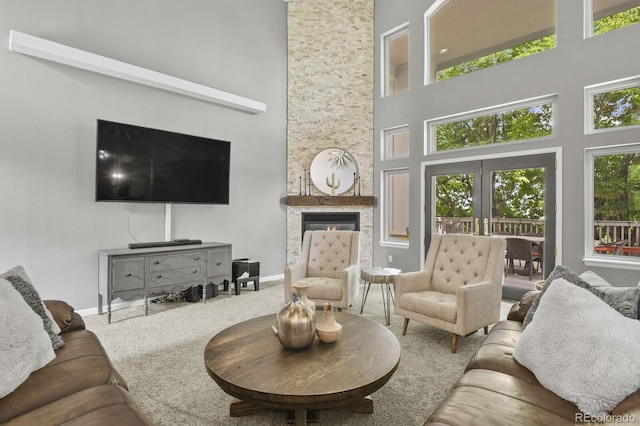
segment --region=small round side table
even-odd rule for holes
[[[394,292],[391,286],[395,284],[395,277],[402,272],[400,269],[392,268],[370,267],[363,267],[361,270],[361,278],[364,282],[363,295],[360,314],[362,314],[366,301],[371,283],[381,284],[382,295],[383,297],[383,305],[385,316],[386,324],[390,326],[390,316],[391,302],[394,298]]]

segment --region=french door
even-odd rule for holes
[[[509,234],[516,235],[537,235],[544,238],[544,277],[553,269],[555,261],[555,222],[556,218],[555,193],[555,153],[432,165],[425,166],[425,201],[425,254],[433,233],[469,233],[479,235]]]

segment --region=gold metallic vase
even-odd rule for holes
[[[292,299],[279,313],[277,319],[277,333],[280,343],[285,347],[289,349],[303,349],[310,345],[314,340],[316,329],[313,313],[309,307],[303,303],[299,294],[293,292]]]

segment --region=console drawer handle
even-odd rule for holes
[[[216,264],[217,266],[221,265],[221,262],[217,262]]]
[[[126,276],[126,277],[130,277],[133,275],[131,273],[127,273]]]
[[[197,270],[193,270],[193,273],[197,273],[198,271]]]
[[[155,261],[154,264],[158,265],[159,263],[160,265],[160,261]]]
[[[196,255],[195,260],[199,260],[200,258],[201,257],[197,256]]]
[[[162,275],[158,275],[157,277],[158,279],[162,278]]]

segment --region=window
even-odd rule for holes
[[[435,2],[425,14],[426,53],[425,58],[425,84],[458,76],[540,52],[555,47],[555,0],[512,0],[508,2],[492,1],[442,0]]]
[[[586,149],[585,162],[586,183],[585,194],[585,261],[586,265],[604,266],[608,264],[640,270],[640,144],[636,144],[620,145],[603,148],[594,148]]]
[[[385,203],[385,218],[382,222],[385,228],[383,233],[385,242],[408,244],[409,232],[409,174],[408,169],[398,169],[394,170],[388,170],[383,172],[383,191]]]
[[[585,102],[587,110],[587,117],[585,121],[587,124],[586,133],[594,133],[600,131],[630,126],[638,126],[640,123],[640,76],[592,86],[585,88]]]
[[[545,97],[482,110],[433,120],[425,121],[426,152],[433,151],[441,151],[538,138],[551,136],[553,132],[553,116],[555,97]]]
[[[592,11],[585,14],[589,18],[585,26],[586,30],[585,37],[602,34],[613,30],[621,28],[640,22],[640,0],[586,0],[585,8]]]
[[[409,51],[409,34],[408,25],[406,24],[382,35],[382,44],[383,50],[382,54],[384,70],[381,74],[383,77],[383,85],[382,92],[384,96],[388,96],[408,90]]]
[[[408,158],[409,154],[409,133],[407,126],[398,127],[398,128],[383,130],[383,152],[382,159]]]

